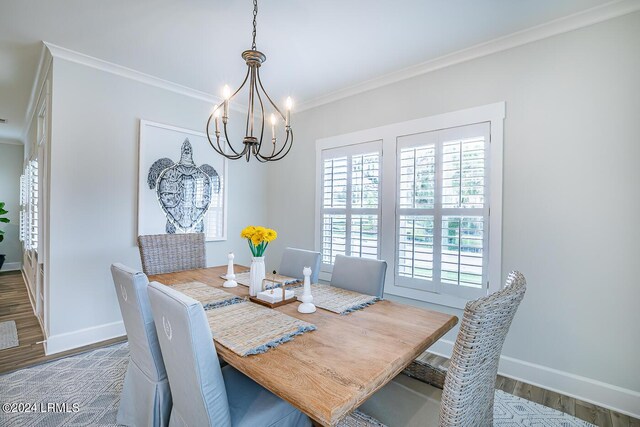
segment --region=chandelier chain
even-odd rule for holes
[[[253,37],[252,46],[252,50],[256,50],[256,36],[257,30],[256,32],[257,24],[257,19],[258,7],[257,0],[252,1],[254,5],[253,16],[253,34],[252,32]]]

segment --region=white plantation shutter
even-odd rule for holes
[[[39,208],[38,204],[39,198],[39,176],[38,161],[32,161],[32,169],[31,171],[32,177],[31,186],[32,184],[31,193],[31,202],[32,210],[31,227],[30,231],[31,235],[31,249],[38,251],[39,233]]]
[[[27,193],[26,186],[26,176],[24,172],[20,177],[20,200],[19,235],[19,239],[22,243],[26,241],[26,232],[27,228],[26,219],[26,209],[27,205],[26,198]]]
[[[397,148],[397,215],[396,282],[398,286],[449,294],[472,299],[487,293],[487,262],[489,213],[487,180],[489,169],[488,159],[490,123],[471,125],[399,137]]]
[[[380,184],[381,143],[377,141],[322,151],[321,168],[321,248],[323,269],[329,272],[337,254],[371,258],[379,258]]]

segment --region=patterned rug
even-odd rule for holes
[[[0,427],[54,427],[115,426],[116,415],[125,374],[128,362],[128,343],[123,343],[24,369],[0,376],[1,402],[4,406],[0,412]],[[592,425],[569,415],[555,410],[497,390],[496,395],[494,415],[494,426],[499,427],[531,426],[550,427],[583,427]],[[356,413],[339,423],[340,427],[358,427],[366,425],[367,415]],[[21,411],[9,412],[5,409],[13,410],[12,405]],[[27,409],[23,404],[29,404]]]
[[[0,390],[2,409],[0,413],[0,426],[8,427],[101,426],[115,426],[116,415],[129,355],[127,342],[24,369],[0,376]],[[48,404],[59,404],[58,408],[50,408]]]
[[[16,324],[14,320],[8,321],[0,322],[0,350],[6,349],[19,346]]]

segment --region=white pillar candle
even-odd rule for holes
[[[288,97],[286,101],[286,122],[285,124],[288,128],[290,125],[290,115],[292,107],[293,102],[291,98],[292,97]]]

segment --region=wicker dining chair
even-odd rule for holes
[[[144,235],[138,236],[138,242],[143,272],[148,275],[160,274],[206,267],[205,237],[203,233],[188,233],[184,234],[172,234]]]
[[[441,366],[433,366],[422,361],[414,361],[403,373],[408,376],[442,389],[439,407],[439,423],[440,427],[489,426],[493,425],[493,408],[498,365],[502,347],[513,318],[526,291],[526,279],[520,272],[514,271],[509,275],[504,288],[486,297],[467,303],[448,368]],[[374,394],[371,405],[393,403],[385,401],[387,396],[381,396],[377,401]],[[384,414],[385,408],[380,408],[380,414]],[[362,409],[366,412],[366,403]]]
[[[447,373],[443,389],[440,422],[442,426],[493,425],[493,407],[498,366],[503,344],[513,319],[526,290],[526,279],[520,272],[514,271],[509,275],[504,288],[484,298],[471,302],[466,305],[460,328],[454,347],[450,366]]]

